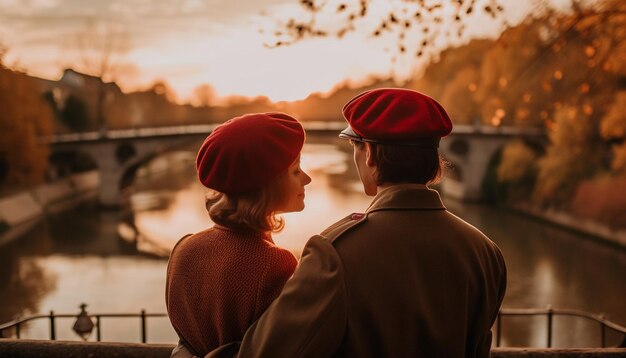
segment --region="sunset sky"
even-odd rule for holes
[[[0,0],[0,42],[9,49],[4,62],[35,76],[58,80],[64,68],[72,67],[78,69],[85,50],[78,50],[82,33],[113,33],[124,39],[112,60],[117,66],[115,79],[125,91],[145,88],[158,79],[165,80],[173,89],[180,101],[190,100],[195,87],[206,82],[214,88],[219,96],[238,95],[249,96],[266,95],[273,101],[302,99],[312,92],[326,92],[342,81],[360,82],[372,76],[391,76],[400,81],[412,75],[423,65],[410,54],[392,62],[390,48],[395,48],[396,37],[372,38],[371,31],[381,20],[377,17],[360,21],[357,30],[340,40],[331,37],[303,41],[290,46],[270,49],[263,45],[271,42],[275,20],[304,13],[298,0],[257,0],[253,1],[211,0]],[[467,35],[471,37],[497,36],[500,27],[480,12],[472,18]],[[530,12],[529,1],[501,0],[505,8],[505,17],[510,24],[518,23]],[[398,0],[371,0],[370,13],[385,14],[403,1]],[[556,9],[565,9],[571,0],[551,0]],[[357,0],[329,1],[338,3],[357,4]]]

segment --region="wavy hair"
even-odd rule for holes
[[[265,187],[254,191],[238,194],[230,194],[213,191],[208,194],[205,202],[207,210],[211,219],[217,224],[236,230],[250,230],[266,232],[280,232],[284,227],[284,222],[283,218],[277,216],[276,208],[287,199],[287,195],[285,181],[289,173],[285,173]]]

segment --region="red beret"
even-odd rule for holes
[[[269,184],[287,169],[296,160],[303,146],[305,138],[305,133],[301,124],[291,116],[281,113],[260,113],[258,114],[249,114],[231,119],[220,125],[207,137],[199,150],[196,160],[196,165],[200,182],[205,186],[220,192],[233,194],[246,192],[259,189]]]
[[[449,134],[452,129],[452,123],[444,108],[435,100],[417,91],[398,88],[382,88],[367,91],[350,100],[344,107],[342,112],[349,125],[345,130],[341,132],[340,137],[362,141],[385,144],[420,146],[432,148],[437,148],[440,138]]]

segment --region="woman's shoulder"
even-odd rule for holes
[[[286,271],[291,271],[292,273],[298,263],[296,256],[290,251],[284,248],[274,245],[268,246],[267,252],[270,263],[275,268],[281,268]]]
[[[198,246],[203,246],[207,245],[212,237],[217,236],[213,228],[209,228],[195,233],[187,234],[181,237],[172,249],[172,253],[177,252],[188,250],[194,250],[198,248]]]

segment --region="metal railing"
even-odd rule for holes
[[[624,336],[621,342],[617,347],[626,348],[626,328],[608,320],[602,315],[598,315],[583,311],[570,309],[556,309],[549,306],[544,309],[534,309],[522,308],[518,309],[506,308],[501,309],[496,320],[496,347],[500,347],[502,334],[502,318],[506,316],[546,316],[546,321],[547,331],[546,344],[547,348],[552,348],[553,338],[553,322],[554,316],[569,316],[585,318],[596,322],[599,324],[601,348],[606,348],[606,335],[607,329],[623,334]]]
[[[96,341],[101,342],[101,323],[103,318],[139,318],[141,323],[141,343],[147,343],[147,318],[152,317],[167,317],[166,313],[147,313],[143,309],[139,314],[133,313],[109,313],[87,314],[84,309],[87,305],[81,305],[82,311],[78,314],[55,314],[53,310],[47,315],[35,315],[13,321],[0,325],[0,338],[4,337],[3,333],[8,330],[14,328],[15,330],[15,337],[20,340],[21,334],[20,330],[21,326],[30,321],[41,319],[49,319],[49,334],[50,340],[56,340],[56,322],[58,318],[72,318],[76,319],[74,326],[74,331],[86,341],[93,328],[95,328],[96,334]],[[81,323],[85,318],[93,323],[86,329],[80,329]],[[95,323],[91,320],[95,318]]]
[[[80,314],[56,314],[52,311],[47,315],[36,315],[16,320],[0,325],[0,339],[5,331],[14,328],[16,338],[20,338],[20,327],[30,321],[41,319],[49,319],[50,340],[56,340],[56,319],[61,318],[75,318],[74,331],[85,340],[91,333],[94,327],[96,331],[96,341],[101,342],[101,322],[103,318],[139,318],[141,323],[141,343],[147,343],[146,325],[148,317],[167,317],[166,313],[147,313],[143,309],[139,314],[127,313],[88,314],[85,309],[86,305],[82,304]],[[601,348],[606,348],[606,337],[607,329],[620,333],[625,336],[617,347],[626,348],[626,328],[608,320],[604,316],[578,310],[566,309],[556,309],[549,306],[545,309],[529,308],[514,309],[510,308],[504,308],[500,310],[495,323],[495,346],[500,348],[504,316],[545,316],[547,328],[546,346],[551,349],[553,341],[553,320],[555,316],[571,316],[584,318],[599,323]]]

